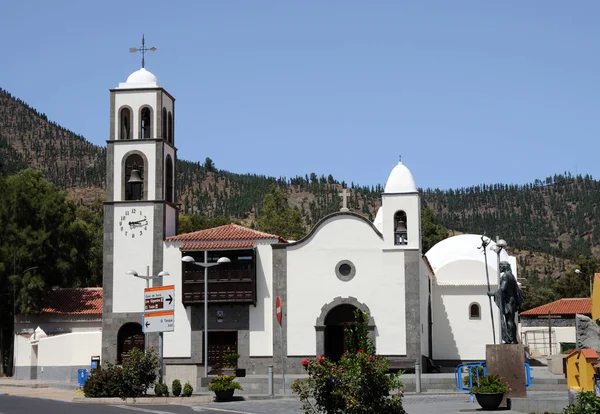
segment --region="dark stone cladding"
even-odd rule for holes
[[[405,294],[406,342],[406,352],[408,358],[416,359],[421,357],[421,326],[420,281],[419,262],[422,258],[419,250],[413,251],[405,251],[404,256]]]
[[[169,146],[174,149],[172,150],[177,150],[175,146],[162,139],[158,138],[147,138],[145,139],[137,140],[139,139],[122,140],[108,140],[106,141],[107,145],[123,145],[130,144],[128,145],[140,143],[140,141],[145,142],[161,142],[165,145]],[[112,168],[109,172],[113,173]],[[107,162],[107,169],[108,167],[109,166]]]
[[[114,251],[114,204],[139,204],[138,199],[130,201],[108,201],[104,203],[103,277],[103,303],[102,326],[102,361],[114,363],[116,359],[117,339],[118,332],[122,325],[129,322],[141,323],[143,312],[127,313],[113,313],[113,297],[114,277],[113,273]],[[162,270],[163,262],[163,243],[165,236],[165,208],[166,202],[158,199],[153,201],[141,201],[145,203],[152,203],[154,211],[153,250],[153,269]],[[148,334],[148,346],[152,345],[158,349],[158,333]],[[158,286],[162,285],[161,279],[155,279],[154,284]]]
[[[287,250],[279,248],[274,248],[272,252],[273,289],[272,308],[274,310],[276,299],[279,295],[284,305],[282,315],[282,327],[287,326]],[[280,329],[275,313],[273,311],[273,363],[275,371],[281,371],[283,366],[287,365],[286,361],[287,349],[287,334],[286,329]],[[271,246],[276,246],[276,244],[271,244]]]
[[[534,318],[521,316],[521,321],[522,327],[538,327],[548,329],[550,324],[547,316],[535,317]],[[570,315],[560,318],[551,318],[551,327],[576,327],[576,319],[574,315]]]

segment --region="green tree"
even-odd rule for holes
[[[448,237],[448,231],[439,221],[435,216],[433,212],[430,208],[423,206],[421,209],[421,220],[422,242],[422,251],[425,253],[437,243]]]
[[[286,239],[297,240],[303,237],[306,232],[306,226],[299,211],[289,207],[286,194],[278,187],[273,185],[269,193],[265,197],[262,210],[257,220],[258,230],[278,235]]]

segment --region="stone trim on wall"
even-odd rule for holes
[[[334,298],[333,301],[323,306],[320,314],[317,318],[315,323],[316,337],[316,355],[321,355],[325,353],[325,346],[324,342],[326,325],[325,324],[326,315],[337,306],[345,304],[351,305],[364,312],[369,315],[368,326],[369,324],[369,337],[373,340],[375,347],[376,345],[375,341],[376,337],[375,332],[376,326],[368,306],[360,302],[354,297],[349,297],[345,298],[339,297]]]
[[[421,323],[420,288],[420,274],[419,270],[420,252],[418,251],[406,251],[404,263],[405,290],[406,344],[406,352],[408,358],[418,359],[422,356],[421,347],[421,330],[425,328]]]

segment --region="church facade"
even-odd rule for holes
[[[204,351],[208,352],[209,374],[219,373],[228,352],[240,354],[238,366],[249,374],[265,374],[272,363],[278,371],[284,366],[287,373],[302,373],[301,360],[323,354],[337,360],[345,350],[344,327],[353,321],[355,308],[369,314],[369,329],[378,353],[389,358],[395,368],[410,368],[435,356],[453,361],[484,358],[485,343],[491,343],[487,334],[482,334],[480,343],[447,355],[445,340],[448,331],[464,331],[464,322],[458,315],[468,308],[448,299],[453,293],[435,293],[441,286],[430,261],[422,252],[420,198],[412,173],[400,162],[392,168],[382,195],[382,204],[373,223],[345,208],[324,218],[301,240],[287,241],[278,236],[232,224],[186,234],[177,234],[178,213],[175,164],[177,152],[174,130],[175,100],[159,83],[153,74],[142,68],[110,92],[110,138],[107,142],[107,200],[104,211],[104,265],[102,325],[102,362],[120,363],[131,347],[159,347],[159,334],[143,332],[144,287],[174,286],[174,328],[163,334],[163,351],[167,382],[175,378],[200,386],[204,371]],[[487,297],[484,288],[464,292],[470,302],[484,304]],[[488,320],[481,318],[468,325],[472,332],[489,332]],[[465,269],[471,280],[485,280],[485,267]],[[196,262],[214,265],[207,269],[207,296],[204,292],[205,268],[181,260],[190,255]],[[436,301],[444,303],[450,316],[445,319],[438,317]],[[274,308],[278,297],[283,302],[281,327]],[[449,277],[445,284],[462,286],[462,280]],[[208,300],[208,327],[204,326],[204,303]],[[217,264],[220,258],[228,258],[227,263]],[[203,337],[208,328],[208,345]]]

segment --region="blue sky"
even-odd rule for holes
[[[146,59],[146,67],[177,100],[175,136],[180,158],[198,162],[211,157],[217,167],[235,172],[291,177],[313,172],[364,185],[384,184],[399,155],[414,174],[418,187],[453,188],[482,183],[526,183],[565,171],[600,176],[597,141],[600,135],[600,2],[589,0],[575,2],[553,1],[326,1],[112,1],[6,2],[2,5],[0,86],[48,115],[50,119],[82,135],[95,144],[106,145],[109,121],[109,91],[140,66],[140,56],[127,51],[140,44],[144,32],[147,45],[159,48]]]

